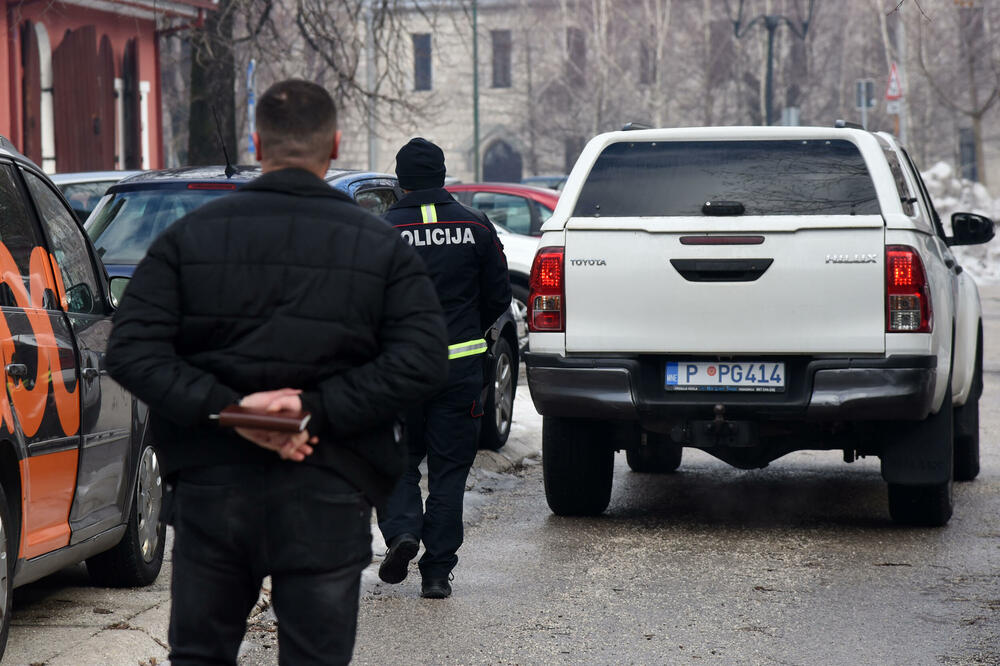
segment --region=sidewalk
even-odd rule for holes
[[[167,664],[167,633],[170,605],[170,595],[172,531],[168,529],[164,567],[157,581],[147,588],[120,590],[91,587],[84,566],[78,565],[18,591],[22,603],[15,602],[12,629],[2,664],[22,666],[162,666]],[[514,409],[515,420],[508,443],[499,452],[479,451],[467,485],[465,521],[471,524],[480,520],[480,508],[489,493],[501,490],[514,482],[510,474],[522,465],[539,463],[541,444],[541,418],[535,411],[526,387],[523,366]],[[276,644],[268,590],[264,591],[250,620],[253,629],[240,654],[254,651],[253,658],[244,661],[258,662],[257,657],[266,655],[265,663],[273,663],[268,643]],[[378,584],[377,567],[385,553],[385,544],[373,520],[373,562],[362,575],[362,595],[370,593]]]

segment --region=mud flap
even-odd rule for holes
[[[885,481],[891,484],[912,485],[925,485],[942,484],[951,480],[953,471],[953,415],[951,391],[949,387],[938,412],[921,421],[910,422],[900,421],[886,424],[883,431],[884,442],[881,452],[881,472]]]

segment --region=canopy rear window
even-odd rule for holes
[[[606,147],[594,164],[578,199],[574,213],[578,217],[627,217],[702,216],[705,202],[737,202],[743,205],[744,215],[855,215],[880,213],[875,190],[861,153],[853,143],[843,140],[770,140],[763,141],[619,142]]]

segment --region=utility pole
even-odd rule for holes
[[[767,31],[767,53],[765,95],[765,124],[769,126],[774,123],[773,96],[773,62],[774,40],[775,34],[781,23],[785,23],[792,32],[801,39],[805,39],[813,16],[815,0],[809,0],[808,11],[805,19],[795,21],[783,15],[769,14],[761,14],[744,24],[743,15],[745,0],[740,0],[737,17],[733,18],[730,14],[734,29],[734,34],[738,40],[746,35],[756,24],[761,23]]]
[[[903,146],[907,145],[908,107],[905,91],[909,90],[905,71],[906,67],[906,34],[902,11],[900,6],[896,18],[895,31],[897,54],[898,71],[901,87],[905,93],[899,101],[900,107],[897,117],[898,129],[896,135]]]
[[[366,5],[366,26],[367,30],[366,51],[366,68],[367,88],[369,96],[367,108],[368,152],[368,171],[377,171],[377,137],[375,129],[377,96],[376,91],[376,68],[374,24],[374,12],[371,0]]]
[[[478,0],[473,0],[472,5],[473,47],[473,129],[474,135],[473,140],[475,182],[479,182],[481,178],[480,149],[479,91],[478,48]]]

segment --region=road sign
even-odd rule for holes
[[[870,79],[860,79],[856,81],[856,109],[861,110],[868,108],[873,108],[876,104],[874,89],[874,81]]]
[[[900,114],[901,110],[901,104],[900,100],[891,100],[886,102],[885,109],[887,114],[894,115]]]
[[[885,97],[889,101],[896,101],[902,98],[903,94],[896,63],[892,63]]]
[[[247,111],[248,117],[248,152],[252,157],[255,153],[255,149],[253,141],[253,134],[256,130],[255,108],[256,102],[255,98],[256,88],[256,63],[255,59],[251,59],[247,68],[247,103],[248,107]]]

